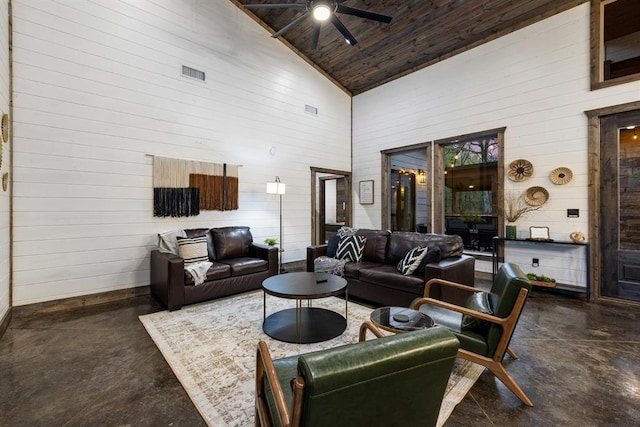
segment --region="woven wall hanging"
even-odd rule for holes
[[[179,159],[157,156],[153,156],[154,216],[162,217],[167,216],[194,216],[199,214],[200,210],[238,210],[238,173],[239,165],[232,165]]]

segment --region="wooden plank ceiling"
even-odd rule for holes
[[[344,0],[343,5],[393,17],[392,23],[387,24],[344,14],[336,15],[359,42],[354,46],[348,45],[335,27],[328,20],[323,24],[317,49],[311,51],[312,19],[310,15],[279,38],[288,46],[350,94],[355,95],[511,32],[583,3],[588,0]],[[305,0],[230,0],[273,34],[303,13],[305,9],[275,8],[245,9],[241,4],[274,3],[305,3]]]

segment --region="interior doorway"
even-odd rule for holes
[[[416,173],[402,170],[392,169],[391,174],[391,231],[416,231]]]
[[[601,296],[610,297],[640,302],[640,111],[630,111],[601,118],[600,141],[600,196],[601,240],[597,249],[601,252]]]
[[[351,172],[311,167],[311,202],[312,221],[311,240],[313,245],[325,243],[330,236],[336,233],[341,226],[351,226],[351,213],[352,193]]]
[[[431,207],[431,180],[430,175],[431,143],[421,144],[382,151],[382,201],[381,205],[382,215],[382,228],[394,231],[411,231],[426,232],[430,229]]]

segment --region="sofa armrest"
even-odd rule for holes
[[[269,274],[270,276],[278,274],[278,252],[279,248],[275,246],[264,245],[262,244],[252,243],[249,248],[249,252],[250,256],[268,261],[269,269]]]
[[[171,311],[180,309],[184,304],[184,262],[183,258],[170,253],[161,252],[154,249],[151,253],[151,274],[150,287],[152,295],[161,301]]]
[[[457,283],[473,287],[475,286],[475,258],[468,255],[461,255],[463,256],[444,259],[437,263],[433,263],[427,264],[425,271],[425,280],[428,281],[435,278]],[[452,288],[447,288],[437,285],[432,288],[431,297],[463,306],[469,294],[466,290]]]
[[[323,244],[321,245],[315,245],[307,247],[307,259],[306,257],[307,265],[307,272],[314,272],[314,260],[321,256],[325,256],[327,252],[327,244]]]

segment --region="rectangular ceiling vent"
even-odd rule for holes
[[[306,113],[318,116],[318,108],[310,105],[305,105],[305,113]]]
[[[202,81],[205,81],[205,73],[204,71],[200,71],[190,67],[183,65],[182,68],[182,75]]]

